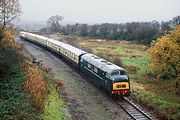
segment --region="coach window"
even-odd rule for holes
[[[95,66],[94,68],[94,72],[97,73],[98,73],[98,70]]]
[[[76,57],[73,53],[73,59],[76,60]]]

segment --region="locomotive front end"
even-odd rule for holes
[[[112,85],[112,89],[111,94],[117,96],[129,96],[130,94],[130,85],[128,76],[126,72],[124,71],[113,71],[115,72],[111,73]]]

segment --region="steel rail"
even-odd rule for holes
[[[121,101],[117,101],[117,104],[127,113],[135,120],[153,120],[153,118],[138,107],[132,102],[128,99],[130,98],[124,97],[123,98]]]

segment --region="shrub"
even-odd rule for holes
[[[121,59],[119,57],[116,57],[112,58],[111,62],[121,67],[123,67],[123,63]]]
[[[152,71],[156,74],[158,79],[162,78],[164,79],[168,79],[177,78],[180,72],[180,36],[180,25],[179,25],[170,33],[172,34],[165,35],[153,42],[152,41],[152,45],[149,51],[150,58],[151,62],[150,66]]]
[[[140,68],[139,68],[136,66],[128,65],[130,66],[126,65],[125,67],[128,71],[132,73],[136,73]]]
[[[21,47],[19,46],[21,45],[16,44],[14,38],[15,32],[11,30],[6,30],[8,31],[4,31],[3,34],[3,38],[4,39],[0,40],[0,46],[7,49],[7,48],[10,49],[15,50]]]
[[[30,67],[30,66],[26,68],[27,74],[26,72],[27,79],[25,83],[25,87],[28,91],[34,98],[35,104],[35,106],[38,111],[41,111],[43,106],[43,102],[46,92],[46,83],[41,70],[39,68],[35,67]]]

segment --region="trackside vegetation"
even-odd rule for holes
[[[0,3],[0,120],[40,120],[44,119],[53,120],[65,119],[67,118],[62,110],[56,108],[60,108],[66,106],[65,102],[61,99],[59,97],[58,91],[54,87],[54,82],[48,83],[48,81],[53,81],[53,79],[48,79],[44,74],[49,72],[42,70],[41,67],[33,63],[32,57],[28,55],[26,50],[25,53],[21,45],[16,44],[14,39],[16,33],[13,26],[12,21],[19,17],[21,13],[20,4],[19,0],[1,0]],[[51,101],[51,106],[53,106],[53,112],[48,112],[51,111],[51,107],[46,107],[50,105],[45,101],[49,100],[49,95],[53,95],[57,99]]]
[[[27,93],[24,88],[23,83],[26,79],[25,74],[23,70],[20,65],[21,62],[23,62],[21,53],[19,52],[20,46],[16,45],[13,36],[14,33],[10,31],[5,31],[4,34],[4,39],[1,40],[0,47],[0,118],[9,120],[10,119],[37,119],[38,117],[38,113],[36,113],[34,106],[33,108],[33,103],[31,99],[28,98],[31,97]]]
[[[15,32],[7,29],[4,33],[3,38],[0,42],[0,119],[5,120],[15,119],[16,120],[41,120],[39,119],[49,120],[54,119],[52,120],[71,119],[64,114],[64,108],[67,108],[67,104],[59,95],[58,88],[57,90],[53,81],[53,76],[49,76],[49,71],[46,69],[41,67],[33,60],[31,55],[26,53],[27,51],[22,50],[22,46],[15,43],[14,38]]]
[[[58,86],[56,85],[51,81],[53,80],[49,80],[48,83],[49,84],[48,91],[48,95],[47,95],[45,100],[44,102],[44,106],[43,113],[40,115],[42,119],[47,120],[71,120],[71,116],[69,114],[65,113],[65,109],[67,109],[67,104],[63,98],[59,97],[59,91],[58,93],[56,87]],[[58,87],[60,87],[59,85]]]

